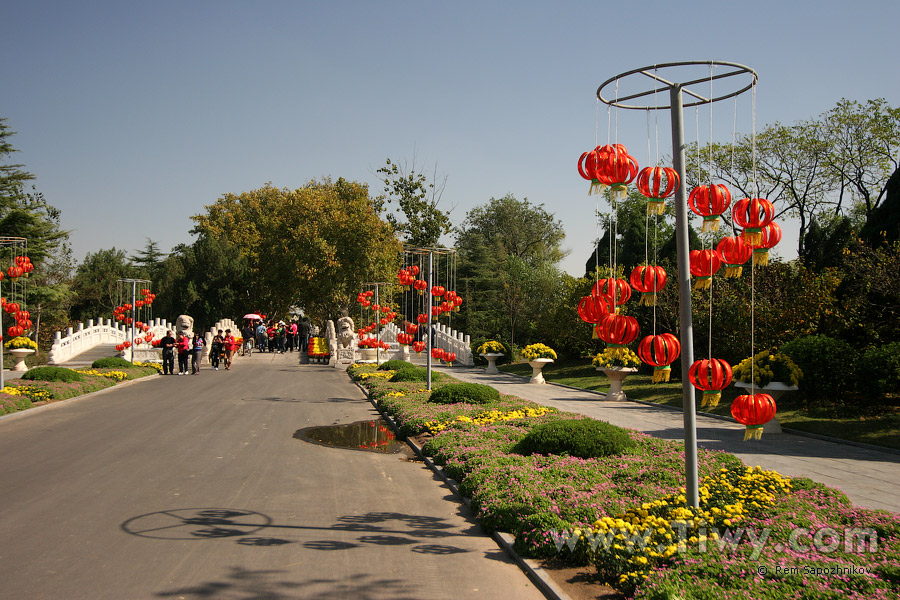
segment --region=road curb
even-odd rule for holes
[[[148,375],[140,378],[119,382],[109,387],[85,394],[62,400],[51,402],[47,404],[26,409],[0,416],[0,421],[42,412],[78,401],[87,398],[106,393],[112,390],[124,387],[129,387],[134,384],[147,380],[155,379],[158,376]]]
[[[495,531],[490,535],[497,545],[508,554],[545,596],[549,600],[573,600],[570,596],[556,584],[549,575],[536,561],[520,556],[513,548],[514,538],[511,534]],[[444,471],[430,459],[414,441],[406,437],[405,441],[413,451],[451,490],[467,507],[471,507],[471,500],[463,495],[460,491],[458,482],[452,478],[448,477]],[[391,416],[382,411],[363,386],[353,381],[373,406],[391,427],[395,433],[400,438],[399,427]]]

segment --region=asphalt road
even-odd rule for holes
[[[207,598],[226,599],[349,598],[358,599],[543,598],[528,579],[472,520],[470,513],[424,465],[411,459],[409,453],[387,454],[327,447],[295,439],[294,433],[303,428],[372,419],[378,415],[344,373],[324,366],[297,365],[296,355],[257,355],[237,360],[231,372],[204,369],[198,376],[160,376],[75,400],[0,419],[0,597],[4,599],[82,599]]]

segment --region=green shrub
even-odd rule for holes
[[[521,440],[514,446],[513,451],[525,455],[537,454],[548,455],[568,455],[588,459],[623,454],[637,445],[625,429],[595,419],[585,418],[583,419],[553,421],[536,426]]]
[[[96,360],[92,363],[92,368],[130,368],[133,366],[131,362],[120,357],[107,357]]]
[[[895,342],[882,346],[869,349],[860,357],[859,368],[864,370],[863,377],[858,377],[858,384],[862,392],[870,396],[881,397],[890,394],[900,394],[900,342]]]
[[[487,385],[472,383],[450,383],[432,391],[429,398],[429,402],[440,404],[451,404],[460,402],[464,402],[474,404],[485,404],[500,401],[500,393],[494,388]]]
[[[427,379],[427,370],[425,367],[411,366],[396,371],[389,381],[394,382],[425,382]],[[440,373],[432,370],[432,380],[433,382],[442,380],[444,376]]]
[[[851,346],[845,342],[822,335],[817,335],[793,339],[779,350],[790,357],[802,371],[803,377],[799,386],[802,393],[809,398],[835,397],[842,392],[847,391],[855,379],[855,352]]]
[[[50,366],[34,367],[23,374],[21,378],[26,380],[39,381],[79,382],[84,380],[83,375],[67,368]]]
[[[378,370],[391,370],[396,371],[401,370],[405,368],[416,367],[412,363],[403,360],[397,359],[393,359],[385,362],[378,366]]]

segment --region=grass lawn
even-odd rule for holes
[[[868,402],[860,398],[844,403],[834,399],[808,407],[797,392],[786,392],[778,402],[777,418],[782,427],[900,450],[900,398],[884,399],[880,402]],[[543,373],[546,381],[594,391],[605,392],[609,389],[609,379],[592,366],[588,359],[573,361],[558,361],[544,366]],[[683,403],[681,381],[653,384],[649,374],[634,374],[626,379],[623,388],[629,399],[647,401],[681,408]],[[733,399],[745,391],[731,386],[723,392],[719,407],[702,411],[722,416],[730,416],[730,406]],[[532,371],[527,362],[499,366],[500,371],[529,376]]]

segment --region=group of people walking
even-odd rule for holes
[[[245,347],[250,339],[255,342],[255,349],[259,352],[281,353],[297,351],[302,352],[307,348],[311,332],[311,322],[304,316],[300,321],[293,319],[288,322],[271,320],[267,321],[258,321],[253,324],[248,324],[242,331]],[[252,352],[252,347],[247,349]]]
[[[179,332],[176,337],[170,329],[161,340],[159,345],[162,349],[164,375],[175,375],[175,361],[176,355],[178,360],[178,375],[187,375],[189,362],[192,376],[198,374],[206,342],[203,336],[199,333],[193,334]],[[214,369],[218,370],[220,364],[224,364],[225,370],[230,370],[233,355],[238,346],[237,342],[230,329],[220,330],[212,339],[209,356],[210,362]]]
[[[232,358],[237,351],[250,355],[254,348],[259,352],[281,353],[306,350],[312,331],[312,326],[307,317],[303,317],[300,321],[293,319],[288,322],[271,320],[267,321],[247,322],[240,332],[244,341],[240,345],[230,329],[219,330],[209,344],[209,362],[214,370],[219,370],[220,364],[226,370],[231,370]],[[175,375],[175,360],[177,356],[178,375],[198,374],[206,345],[205,337],[198,333],[174,333],[170,329],[159,343],[163,356],[163,375]]]

